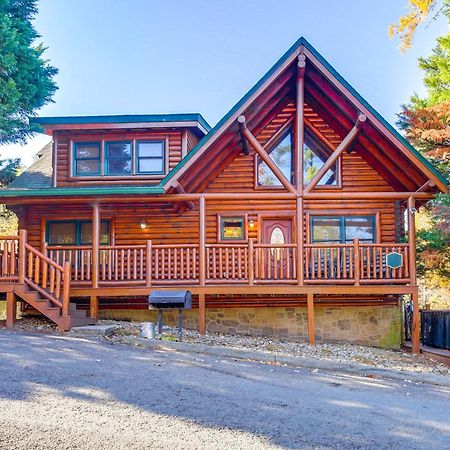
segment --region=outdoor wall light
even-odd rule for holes
[[[140,228],[142,229],[146,229],[147,228],[147,224],[145,220],[141,220],[140,224]]]
[[[256,224],[255,221],[253,219],[250,219],[249,222],[249,228],[253,229],[253,227],[254,229]]]

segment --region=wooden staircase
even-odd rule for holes
[[[92,324],[96,323],[96,318],[87,317],[86,311],[78,310],[75,304],[70,302],[71,264],[67,262],[62,266],[26,242],[26,231],[21,229],[18,236],[10,236],[0,237],[0,291],[7,292],[7,327],[12,326],[15,320],[16,305],[17,297],[55,323],[60,331],[67,331],[72,327]]]

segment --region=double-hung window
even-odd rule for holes
[[[80,142],[74,144],[74,174],[82,176],[91,176],[100,175],[101,171],[101,146],[99,142]]]
[[[374,243],[376,234],[375,229],[375,216],[311,216],[311,243],[351,243],[357,237],[361,242]]]
[[[165,170],[165,148],[164,141],[136,141],[136,174],[164,174]]]
[[[132,175],[132,147],[131,142],[105,142],[105,175]]]

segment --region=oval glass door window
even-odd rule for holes
[[[285,244],[285,239],[284,234],[280,228],[278,227],[277,227],[272,230],[272,231],[270,239],[270,244]]]
[[[283,232],[280,227],[275,227],[272,231],[270,239],[270,244],[273,245],[280,245],[285,244],[285,237]],[[281,260],[282,252],[282,248],[275,248],[271,249],[273,257],[275,257],[277,261]]]

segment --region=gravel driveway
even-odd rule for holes
[[[309,448],[419,448],[448,449],[450,440],[450,390],[437,386],[363,378],[351,375],[335,374],[231,360],[217,360],[211,357],[143,350],[68,337],[25,334],[0,330],[0,449],[132,449],[155,448],[181,449],[196,448],[214,449]]]

